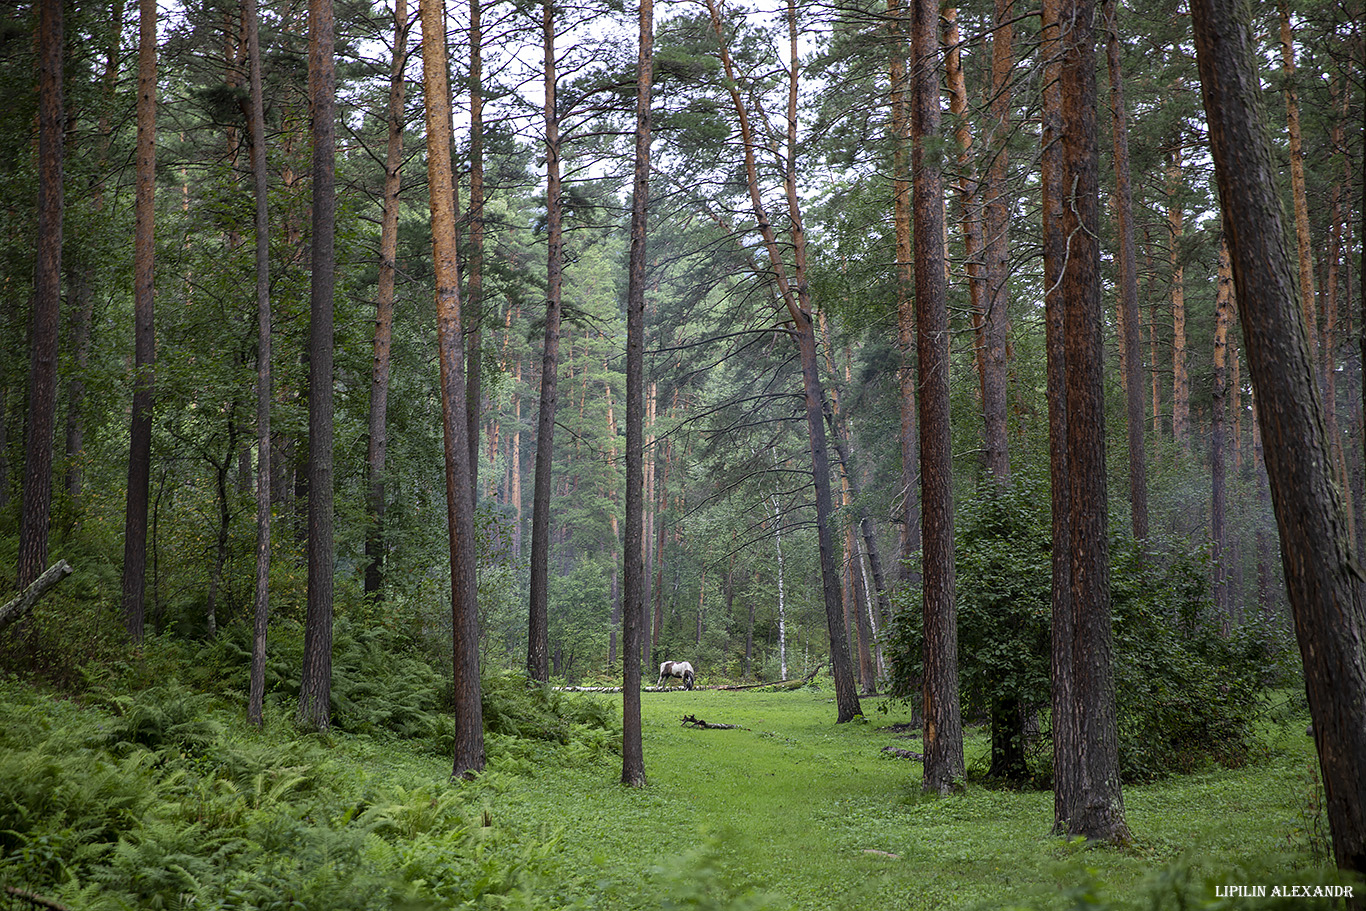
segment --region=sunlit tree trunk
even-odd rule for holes
[[[309,354],[308,538],[307,543],[308,580],[303,665],[298,711],[299,726],[309,730],[329,730],[332,656],[334,533],[333,498],[333,317],[335,274],[335,102],[336,82],[334,52],[335,19],[332,0],[309,0],[309,85],[313,141],[312,178],[313,182]]]
[[[475,534],[467,418],[458,255],[456,239],[455,193],[451,157],[453,131],[446,44],[444,0],[419,0],[423,37],[423,86],[428,149],[427,157],[435,281],[452,600],[453,668],[452,697],[455,719],[452,778],[464,778],[483,769],[486,761],[480,679]]]
[[[1308,209],[1301,122],[1295,72],[1294,32],[1291,18],[1289,0],[1278,0],[1282,70],[1285,97],[1291,183],[1297,252],[1299,290],[1311,360],[1318,360],[1317,314],[1312,263],[1312,245]]]
[[[1226,626],[1232,621],[1227,562],[1228,544],[1226,517],[1225,440],[1226,436],[1228,379],[1227,364],[1229,329],[1233,304],[1232,274],[1226,239],[1222,239],[1220,246],[1217,279],[1213,365],[1214,369],[1211,424],[1211,473],[1212,489],[1210,523],[1211,529],[1211,559],[1216,612]]]
[[[1171,268],[1171,298],[1173,333],[1172,350],[1173,365],[1172,382],[1172,420],[1174,441],[1185,450],[1190,447],[1190,392],[1187,359],[1186,313],[1183,262],[1181,249],[1184,230],[1184,210],[1181,198],[1184,174],[1181,139],[1178,133],[1168,159],[1168,208],[1169,260]]]
[[[1303,312],[1295,298],[1299,291],[1288,249],[1269,136],[1258,107],[1259,80],[1255,47],[1234,0],[1192,0],[1191,13],[1203,96],[1240,317],[1281,543],[1282,563],[1300,650],[1337,866],[1359,874],[1366,873],[1366,725],[1366,652],[1363,648],[1363,583],[1354,553],[1346,537],[1342,505],[1334,482]]]
[[[985,264],[984,260],[982,207],[979,195],[982,189],[978,175],[965,75],[962,63],[962,43],[957,7],[946,7],[944,11],[944,67],[950,114],[953,118],[957,154],[958,176],[956,189],[961,211],[963,252],[974,334],[974,361],[978,382],[978,405],[984,407],[987,397],[987,316]],[[906,245],[910,244],[910,226],[906,230]],[[895,151],[903,151],[900,142]],[[894,18],[893,29],[898,26]]]
[[[903,584],[919,584],[916,556],[921,548],[921,514],[918,474],[920,457],[915,330],[914,285],[912,241],[912,184],[908,152],[910,145],[909,85],[907,62],[910,51],[907,12],[899,0],[888,0],[887,15],[893,37],[889,42],[890,101],[890,130],[893,147],[892,173],[898,327],[898,344],[901,354],[899,383],[901,414],[899,438],[902,472],[896,517],[900,524],[899,581]]]
[[[949,402],[949,333],[945,275],[943,181],[937,158],[925,149],[939,140],[940,128],[939,5],[933,0],[911,0],[912,61],[910,116],[912,143],[915,303],[919,392],[924,652],[923,710],[924,791],[945,795],[961,787],[965,777],[962,724],[958,685],[951,444]]]

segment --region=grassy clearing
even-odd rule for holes
[[[1151,907],[1154,876],[1187,878],[1194,897],[1212,899],[1218,882],[1316,882],[1326,874],[1297,849],[1310,796],[1311,747],[1308,738],[1280,732],[1266,761],[1251,769],[1214,771],[1126,790],[1126,805],[1137,843],[1127,850],[1089,849],[1051,837],[1052,795],[971,788],[966,795],[944,800],[921,795],[919,764],[883,757],[882,746],[919,747],[885,728],[909,717],[874,712],[876,700],[864,701],[870,721],[836,726],[829,690],[791,693],[698,691],[644,695],[643,708],[649,789],[638,793],[611,787],[611,780],[580,769],[563,777],[551,769],[487,795],[492,813],[518,827],[561,832],[563,851],[597,870],[603,908],[659,907],[661,888],[709,891],[718,908],[741,902],[800,909],[1070,907],[1109,901],[1120,907]],[[679,724],[683,715],[743,726],[737,730],[697,730]],[[976,734],[968,742],[968,764],[983,764],[988,742]]]

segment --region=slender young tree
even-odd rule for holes
[[[643,412],[644,391],[643,358],[647,236],[653,70],[653,0],[640,0],[638,12],[639,22],[634,173],[627,306],[626,415],[626,475],[624,548],[623,637],[623,784],[636,788],[645,784],[640,691],[644,612],[644,497]]]
[[[470,155],[468,224],[469,228],[468,259],[466,273],[466,296],[463,309],[467,328],[467,415],[471,473],[471,494],[477,504],[480,426],[483,419],[482,398],[485,215],[484,158],[484,113],[482,0],[469,0],[469,28]]]
[[[335,19],[332,0],[309,0],[309,85],[313,144],[312,167],[313,196],[312,201],[311,280],[309,350],[308,573],[304,655],[298,710],[299,725],[307,730],[325,731],[330,728],[331,664],[332,656],[334,532],[333,499],[333,319],[335,271],[335,102],[336,82],[334,52]]]
[[[1366,594],[1348,536],[1339,492],[1335,485],[1294,265],[1288,250],[1274,157],[1261,105],[1256,47],[1236,0],[1192,0],[1191,11],[1198,65],[1225,230],[1272,499],[1280,535],[1283,569],[1300,652],[1337,866],[1359,874],[1366,873],[1366,729],[1366,652],[1363,648]]]
[[[268,167],[265,140],[261,56],[259,42],[259,19],[256,0],[242,0],[241,7],[246,36],[249,76],[248,121],[255,203],[255,239],[256,295],[258,326],[257,383],[257,409],[256,536],[253,641],[249,688],[248,721],[259,728],[263,723],[271,551],[271,463],[272,317],[270,293],[270,230],[268,200]]]
[[[1291,194],[1293,204],[1300,300],[1303,310],[1311,359],[1317,360],[1319,355],[1312,247],[1307,192],[1299,98],[1296,82],[1296,68],[1294,44],[1294,31],[1289,0],[1278,0],[1279,32],[1286,111],[1286,125],[1290,162]]]
[[[123,609],[129,635],[134,642],[141,642],[144,630],[147,524],[155,354],[154,315],[154,244],[156,107],[156,5],[154,0],[140,0],[139,72],[138,77],[134,263],[134,339],[135,367],[125,523],[125,552],[123,576]]]
[[[467,431],[466,393],[463,363],[464,356],[455,209],[455,192],[451,161],[453,131],[446,43],[444,0],[420,0],[428,171],[436,296],[452,595],[453,661],[453,697],[456,726],[452,778],[464,778],[483,769],[486,762],[479,667],[478,618],[474,511]]]
[[[1099,235],[1099,198],[1095,75],[1094,0],[1062,0],[1059,6],[1059,87],[1061,144],[1062,233],[1066,240],[1065,260],[1060,271],[1063,318],[1069,500],[1071,641],[1071,690],[1075,703],[1077,756],[1076,800],[1065,812],[1066,833],[1115,844],[1129,841],[1119,776],[1118,735],[1113,673],[1107,513],[1093,505],[1106,502],[1105,429]]]
[[[991,481],[1002,487],[1009,487],[1011,480],[1008,440],[1008,379],[1007,342],[1009,333],[1010,275],[1009,247],[1008,140],[1011,133],[1011,87],[1015,58],[1013,49],[1015,10],[1013,0],[996,0],[990,91],[990,129],[985,139],[989,159],[983,191],[982,209],[985,273],[985,312],[981,315],[982,375],[985,463]]]
[[[1182,244],[1185,220],[1183,198],[1185,191],[1182,137],[1179,125],[1173,146],[1169,153],[1167,169],[1168,183],[1168,246],[1171,272],[1172,348],[1172,418],[1173,440],[1188,453],[1191,445],[1190,414],[1190,390],[1186,325],[1187,321]]]
[[[1220,244],[1217,278],[1213,364],[1214,369],[1211,409],[1211,500],[1210,523],[1213,588],[1216,612],[1226,627],[1231,621],[1231,610],[1227,556],[1229,545],[1226,523],[1226,455],[1228,379],[1227,363],[1229,330],[1233,303],[1232,275],[1226,238]]]
[[[945,795],[961,787],[965,778],[962,725],[958,686],[952,486],[952,460],[949,405],[949,335],[943,241],[944,217],[942,173],[935,157],[926,150],[939,139],[941,118],[938,53],[939,43],[939,12],[936,0],[911,0],[912,61],[910,113],[912,144],[916,329],[919,387],[924,653],[923,709],[924,791]]]
[[[562,303],[563,247],[559,122],[556,101],[557,84],[555,40],[556,27],[553,0],[543,0],[544,92],[545,155],[547,176],[546,218],[547,246],[547,301],[542,363],[540,406],[538,415],[532,525],[532,548],[530,569],[527,673],[530,680],[545,682],[549,679],[548,607],[548,584],[551,490],[553,470],[553,443],[558,392],[559,355]]]
[[[890,131],[893,150],[892,175],[898,327],[897,343],[901,353],[899,384],[901,413],[899,443],[902,470],[897,515],[900,526],[899,568],[898,581],[904,585],[919,581],[914,558],[921,548],[921,523],[918,479],[919,455],[919,418],[916,387],[914,281],[912,239],[912,182],[908,153],[911,135],[908,95],[909,84],[907,61],[910,52],[907,10],[900,0],[888,0],[887,15],[892,34],[889,43],[889,85]]]
[[[367,595],[376,598],[382,597],[384,541],[383,525],[386,499],[384,476],[387,458],[387,415],[396,276],[396,263],[403,153],[405,72],[408,56],[409,19],[406,0],[394,0],[394,40],[387,113],[387,137],[381,220],[381,233],[369,409],[368,464],[368,516],[364,589]]]

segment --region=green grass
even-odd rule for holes
[[[620,761],[600,729],[585,727],[563,741],[490,734],[490,768],[473,782],[450,784],[450,760],[429,740],[347,734],[301,737],[277,714],[265,733],[253,732],[223,703],[173,687],[114,700],[114,714],[0,685],[0,859],[29,874],[20,884],[38,887],[79,911],[151,907],[338,909],[436,908],[721,909],[1058,909],[1269,908],[1278,904],[1217,899],[1215,885],[1333,883],[1333,872],[1309,855],[1322,838],[1312,747],[1301,720],[1286,718],[1266,728],[1266,756],[1248,769],[1209,771],[1124,790],[1134,844],[1122,849],[1089,847],[1050,836],[1053,795],[970,786],[964,794],[940,799],[920,793],[920,764],[884,757],[883,746],[920,747],[886,727],[909,719],[904,707],[878,713],[878,700],[864,699],[868,720],[838,726],[829,688],[777,693],[702,691],[642,694],[647,788],[630,790],[619,783]],[[977,731],[968,740],[968,767],[984,765],[988,743]],[[684,715],[740,726],[730,730],[695,729],[679,723]],[[564,696],[563,700],[596,699],[620,710],[620,696]],[[1298,900],[1283,907],[1326,908],[1332,905]]]
[[[788,693],[700,691],[643,694],[643,717],[648,789],[630,792],[615,783],[616,768],[539,769],[536,777],[504,780],[484,794],[493,819],[525,831],[558,831],[571,866],[596,870],[602,908],[659,907],[659,890],[711,888],[715,907],[730,907],[751,892],[768,893],[768,906],[808,909],[1070,907],[1092,895],[1120,906],[1149,907],[1154,877],[1189,876],[1194,895],[1213,898],[1213,882],[1315,882],[1325,873],[1295,851],[1311,789],[1312,744],[1302,733],[1277,732],[1269,758],[1251,769],[1212,771],[1125,790],[1126,807],[1135,842],[1129,849],[1087,848],[1050,836],[1053,814],[1051,792],[1011,792],[972,787],[963,795],[941,800],[920,794],[920,764],[883,757],[883,746],[919,747],[884,729],[908,716],[875,712],[876,700],[864,700],[869,721],[836,726],[829,690]],[[742,726],[735,730],[699,730],[679,724],[683,714]],[[982,763],[989,744],[978,733],[967,744],[969,766]]]

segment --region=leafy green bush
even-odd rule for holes
[[[1150,541],[1142,552],[1130,541],[1117,539],[1111,545],[1111,590],[1121,773],[1126,781],[1143,781],[1199,768],[1211,762],[1237,767],[1257,752],[1256,721],[1270,686],[1285,679],[1285,645],[1256,623],[1222,631],[1226,619],[1215,616],[1204,562],[1185,548]],[[992,723],[992,776],[1047,783],[1051,776],[1051,751],[1029,748],[1027,720],[1046,712],[1050,700],[1051,540],[1046,490],[1023,479],[1011,491],[986,490],[960,507],[956,544],[960,681],[965,717]],[[900,597],[890,636],[891,691],[906,700],[918,692],[922,663],[920,592],[911,589]]]
[[[1272,686],[1285,681],[1287,651],[1267,628],[1253,623],[1222,631],[1227,619],[1216,616],[1202,560],[1174,547],[1160,551],[1151,546],[1146,555],[1129,542],[1119,542],[1111,548],[1116,692],[1119,714],[1121,774],[1129,781],[1151,780],[1167,774],[1189,772],[1212,762],[1228,767],[1239,767],[1259,752],[1256,723]]]

